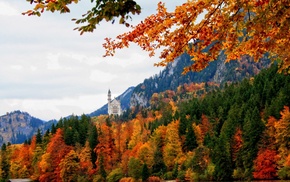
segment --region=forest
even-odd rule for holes
[[[151,99],[149,109],[138,106],[129,109],[124,116],[113,116],[103,115],[96,117],[90,117],[85,115],[66,118],[61,118],[58,123],[44,133],[39,130],[34,137],[22,144],[3,144],[0,153],[0,182],[12,178],[29,178],[36,181],[46,182],[51,181],[94,181],[122,182],[133,181],[158,181],[165,180],[192,181],[201,180],[218,181],[231,180],[290,179],[290,75],[277,72],[278,66],[273,64],[270,68],[262,70],[258,75],[237,83],[227,83],[220,85],[210,83],[188,84],[181,86],[175,91],[168,90],[161,93],[154,93]]]

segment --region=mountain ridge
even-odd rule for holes
[[[258,73],[261,69],[269,66],[270,61],[267,59],[262,60],[256,64],[250,57],[245,56],[239,61],[232,61],[229,63],[224,63],[225,55],[221,54],[218,60],[211,62],[207,68],[200,72],[191,72],[182,76],[183,68],[192,64],[190,56],[186,54],[183,54],[172,63],[168,64],[162,71],[148,78],[144,79],[144,81],[136,86],[132,86],[127,89],[120,95],[116,98],[121,101],[121,107],[124,112],[131,107],[139,105],[145,107],[149,106],[150,97],[155,93],[160,93],[169,90],[176,90],[178,86],[191,83],[214,82],[221,84],[229,81],[234,82],[241,81],[243,78],[250,77]],[[55,120],[51,120],[47,122],[29,115],[28,113],[19,111],[14,111],[0,117],[0,146],[5,142],[21,143],[30,138],[37,132],[38,128],[43,132],[51,127],[52,124],[58,122]],[[108,108],[108,104],[106,103],[100,108],[86,115],[92,117],[107,114]],[[9,118],[13,119],[9,125]],[[9,131],[7,136],[3,133]],[[3,125],[6,130],[4,132]],[[27,122],[24,122],[25,118]]]
[[[18,144],[16,143],[22,143],[26,140],[29,140],[37,131],[39,129],[43,132],[51,127],[52,124],[58,122],[55,120],[45,121],[35,117],[31,116],[29,113],[20,111],[21,110],[17,110],[15,111],[9,112],[4,115],[0,116],[0,145],[7,142]]]

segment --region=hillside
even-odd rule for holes
[[[7,113],[6,115],[0,116],[0,145],[1,147],[3,143],[11,142],[9,143],[22,143],[26,140],[30,139],[33,135],[35,135],[38,129],[44,131],[50,128],[52,124],[56,122],[57,121],[44,122],[46,121],[41,120],[30,115],[26,112],[16,111],[13,112]]]
[[[172,63],[167,65],[165,69],[159,73],[149,78],[144,80],[144,82],[136,86],[132,94],[130,102],[131,106],[135,106],[138,104],[145,107],[149,106],[149,101],[153,93],[158,93],[162,92],[166,90],[171,90],[175,91],[180,86],[185,84],[207,82],[213,82],[218,84],[222,84],[226,82],[237,82],[255,75],[259,73],[261,69],[269,67],[270,61],[266,59],[263,59],[259,62],[253,62],[250,58],[245,56],[242,60],[238,61],[232,61],[228,63],[224,62],[226,56],[222,53],[216,61],[210,63],[209,66],[200,72],[190,72],[182,76],[183,68],[192,64],[192,62],[189,55],[185,54],[179,57]]]
[[[124,122],[106,115],[91,118],[85,115],[78,117],[65,118],[61,119],[51,132],[41,136],[34,137],[30,143],[21,145],[2,147],[0,154],[1,166],[0,181],[8,177],[15,178],[30,178],[37,181],[120,181],[134,181],[138,180],[159,181],[166,180],[191,181],[238,181],[290,179],[290,152],[289,148],[290,134],[290,76],[286,74],[277,74],[277,67],[273,66],[269,69],[264,69],[257,76],[235,83],[225,84],[223,88],[217,87],[202,97],[189,99],[184,102],[175,102],[175,98],[180,97],[177,92],[167,90],[158,94],[150,108],[144,108],[137,113],[135,117]],[[200,88],[206,84],[197,84],[194,88]]]

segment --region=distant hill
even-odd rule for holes
[[[6,143],[8,142],[17,144],[18,143],[22,143],[26,140],[31,138],[36,133],[38,129],[45,131],[51,127],[52,123],[56,123],[56,120],[52,120],[48,122],[39,119],[32,116],[26,112],[16,111],[12,111],[14,112],[7,113],[6,115],[0,116],[0,145],[1,147],[4,142]]]

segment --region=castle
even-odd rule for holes
[[[111,115],[121,115],[121,105],[120,101],[115,98],[116,99],[111,100],[111,92],[109,88],[108,95],[108,114]]]

